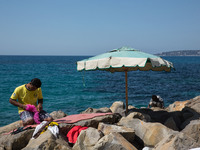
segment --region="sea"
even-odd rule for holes
[[[79,113],[90,107],[94,108],[109,107],[116,101],[123,101],[125,104],[125,72],[120,72],[112,73],[105,71],[83,71],[81,72],[77,71],[77,67],[76,62],[91,56],[0,56],[0,127],[11,123],[20,120],[17,109],[18,108],[9,103],[9,99],[16,87],[30,82],[32,78],[39,78],[42,82],[42,89],[44,101],[43,108],[49,113],[60,110],[69,115]],[[128,72],[128,100],[129,104],[138,108],[147,106],[153,94],[160,95],[163,99],[166,107],[176,101],[183,101],[188,100],[200,95],[200,56],[171,56],[169,57],[162,57],[174,64],[175,69],[170,72],[142,71],[134,71]]]

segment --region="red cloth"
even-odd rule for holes
[[[69,142],[74,144],[74,142],[75,144],[79,135],[82,130],[85,130],[89,127],[75,126],[67,133],[67,137]]]

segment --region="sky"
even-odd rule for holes
[[[178,50],[200,50],[200,0],[0,0],[0,55],[46,55],[81,56],[85,55],[88,56],[97,55],[118,48],[125,46],[131,47],[149,53],[154,54],[162,52]]]

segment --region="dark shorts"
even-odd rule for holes
[[[26,111],[24,111],[20,113],[20,117],[23,122],[26,122],[28,120],[33,119],[34,115],[34,113],[32,112]],[[44,121],[44,119],[51,117],[50,114],[43,110],[39,113],[39,115],[40,121]]]

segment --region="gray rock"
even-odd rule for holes
[[[168,112],[181,111],[182,111],[183,108],[185,108],[185,104],[188,103],[189,100],[185,100],[187,101],[175,101],[175,102],[171,104],[166,108],[164,109],[167,110]]]
[[[157,144],[166,136],[173,134],[177,133],[176,132],[170,129],[159,123],[147,123],[138,119],[131,118],[127,117],[123,117],[118,124],[126,127],[131,128],[135,130],[135,134],[143,141],[146,146],[154,147]]]
[[[198,147],[200,147],[200,120],[194,120],[190,122],[190,124],[185,127],[184,130],[180,131],[183,133],[188,136],[192,138],[198,143]]]
[[[45,150],[43,149],[50,150],[56,150],[60,149],[65,150],[71,150],[71,148],[66,141],[62,136],[59,136],[58,140],[48,129],[47,131],[46,131],[37,138],[35,139],[31,139],[28,144],[25,148],[22,149],[25,150]]]
[[[54,120],[57,119],[59,119],[67,116],[67,114],[66,114],[60,110],[58,111],[54,111],[51,113],[50,114]]]
[[[90,127],[88,129],[84,130],[81,131],[80,135],[79,135],[75,144],[72,149],[73,150],[93,150],[94,145],[98,142],[99,139],[103,137],[103,136],[102,132],[101,132],[94,128]]]
[[[111,125],[112,124],[99,123],[98,130],[102,131],[104,134],[105,135],[107,135],[114,132],[117,133],[121,134],[125,139],[132,143],[134,140],[135,136],[135,132],[132,128],[128,128],[123,126]]]
[[[5,134],[3,133],[7,133],[13,130],[18,128],[19,126],[20,128],[20,121],[21,123],[20,119],[19,121],[14,122],[8,125],[1,127],[0,128],[0,135]]]
[[[112,112],[109,108],[105,107],[97,109],[89,107],[89,108],[82,112],[81,113],[81,114],[85,114],[86,112],[86,114],[89,113],[105,113]]]
[[[0,145],[3,145],[4,146],[6,150],[18,150],[24,148],[28,143],[31,138],[34,131],[34,129],[29,129],[13,135],[9,134],[10,135],[2,135],[0,138]]]
[[[137,118],[141,120],[146,122],[150,122],[151,121],[151,117],[147,114],[143,114],[139,112],[132,112],[126,117],[133,118]]]
[[[191,108],[191,109],[200,114],[200,96],[198,96],[188,101],[185,105],[185,107]]]
[[[135,147],[124,138],[121,134],[117,133],[113,133],[115,132],[111,133],[107,135],[106,135],[98,141],[95,145],[93,150],[137,150],[137,148]]]
[[[114,102],[110,108],[113,113],[119,113],[121,116],[125,116],[125,106],[123,102],[121,101],[118,101]]]
[[[177,133],[179,134],[175,134],[167,136],[155,146],[154,150],[187,150],[192,148],[196,148],[198,146],[195,140],[188,136],[188,135],[181,133]]]

